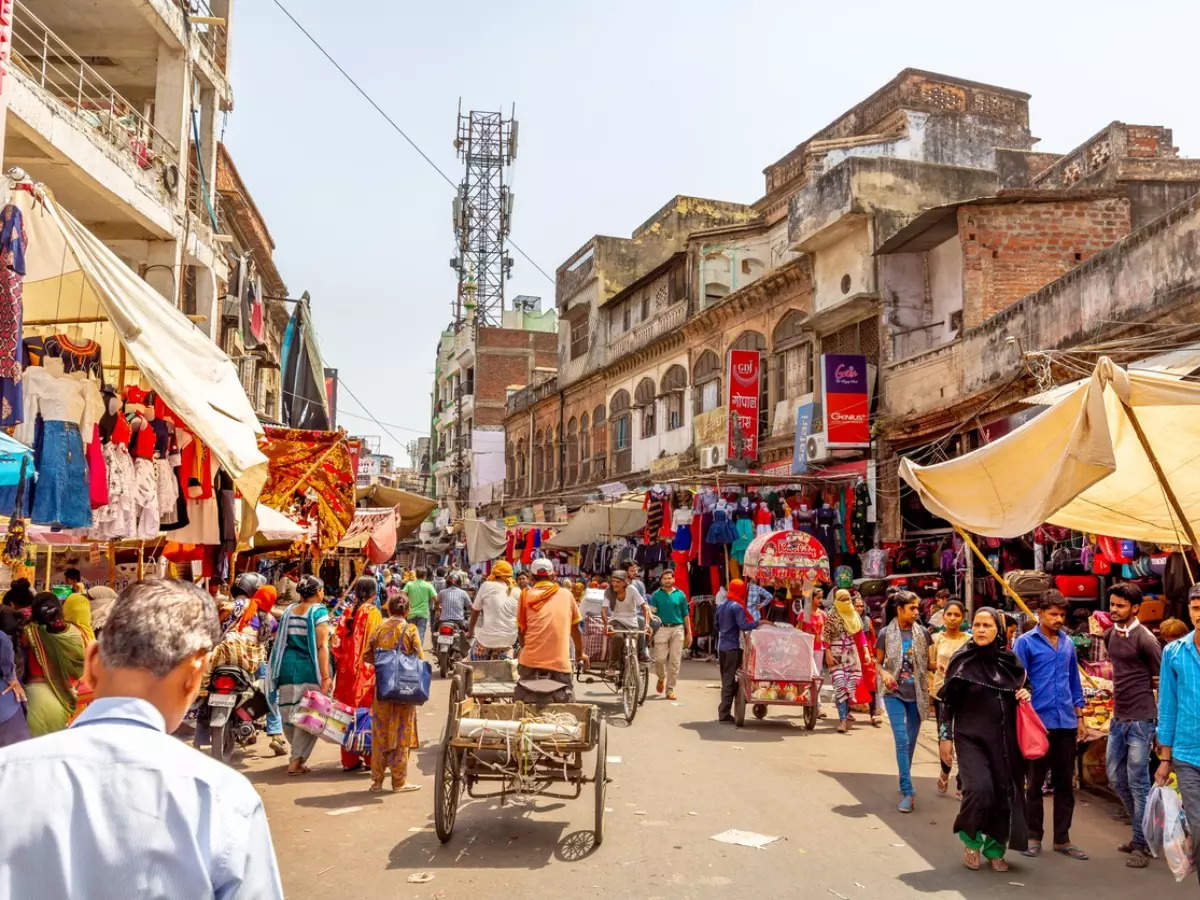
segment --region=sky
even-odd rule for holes
[[[457,108],[515,111],[520,124],[518,155],[507,176],[516,197],[511,238],[549,274],[594,234],[625,235],[677,193],[750,203],[763,195],[763,169],[909,66],[1027,91],[1036,150],[1067,152],[1114,120],[1171,127],[1182,156],[1200,156],[1200,107],[1194,102],[1196,12],[1192,3],[1010,3],[984,6],[923,0],[918,3],[629,0],[417,3],[379,0],[280,0],[456,184],[463,171],[453,147]],[[349,432],[381,437],[381,448],[405,464],[404,443],[429,432],[429,401],[437,340],[450,318],[456,283],[451,212],[452,189],[306,40],[272,0],[237,3],[231,35],[233,108],[223,137],[276,242],[276,260],[292,297],[309,290],[324,361],[342,375],[339,421]],[[534,294],[553,304],[553,284],[514,251],[515,264],[507,295]]]

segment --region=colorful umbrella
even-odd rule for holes
[[[774,531],[754,538],[747,548],[743,568],[745,576],[765,580],[791,581],[804,580],[829,580],[829,562],[824,549],[817,539],[808,533],[799,531]]]
[[[285,514],[303,527],[315,525],[320,550],[332,549],[341,539],[354,516],[356,476],[344,432],[311,431],[267,426],[259,447],[269,460],[268,478],[260,499],[261,503]]]

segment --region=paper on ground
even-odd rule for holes
[[[762,849],[767,845],[779,839],[779,836],[772,836],[736,829],[730,829],[719,834],[711,836],[712,840],[724,843]]]

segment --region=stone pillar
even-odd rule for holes
[[[168,161],[178,167],[179,176],[174,199],[178,203],[186,197],[190,124],[189,119],[191,86],[190,65],[184,51],[160,42],[157,54],[153,125],[164,137],[175,145],[177,152],[176,158]]]

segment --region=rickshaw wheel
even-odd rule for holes
[[[459,750],[450,746],[448,738],[442,745],[439,755],[438,769],[435,785],[435,832],[442,843],[448,842],[452,835],[456,817],[461,786]]]
[[[818,700],[815,695],[808,705],[805,706],[804,715],[804,719],[805,729],[810,731],[814,729],[818,720],[819,704]],[[811,689],[815,694],[816,688]]]
[[[639,666],[635,649],[633,653],[626,652],[621,688],[622,710],[627,723],[631,724],[636,715],[640,690],[639,680]]]
[[[641,687],[639,699],[638,701],[639,705],[644,705],[648,695],[650,676],[650,665],[645,665],[641,671]]]
[[[599,735],[596,747],[595,784],[594,843],[596,847],[603,843],[606,792],[607,742],[607,723],[600,719],[599,724]]]
[[[733,709],[734,720],[737,727],[743,727],[745,722],[746,702],[743,684],[739,674],[735,684],[735,691]]]

